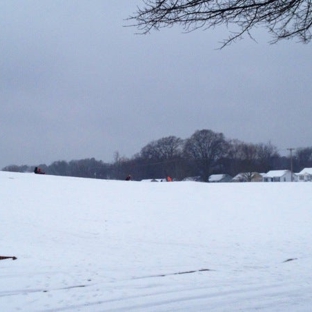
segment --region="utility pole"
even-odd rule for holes
[[[296,149],[294,148],[288,148],[286,149],[290,151],[290,160],[291,176],[291,182],[293,182],[293,156],[292,151]]]

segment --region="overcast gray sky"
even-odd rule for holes
[[[131,157],[150,141],[173,135],[184,139],[191,136],[196,130],[207,129],[223,133],[228,138],[255,143],[266,143],[270,141],[279,148],[312,146],[311,115],[312,43],[307,45],[291,41],[285,41],[272,46],[268,43],[271,39],[264,29],[259,29],[253,33],[257,42],[246,38],[222,50],[218,49],[222,40],[228,35],[225,29],[201,30],[185,35],[180,27],[155,31],[148,35],[136,35],[137,28],[122,27],[130,24],[125,19],[134,12],[141,1],[117,0],[1,0],[0,8],[0,169],[9,164],[23,165],[50,164],[54,161],[90,158],[111,162],[116,151],[122,156]]]

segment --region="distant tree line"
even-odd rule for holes
[[[48,174],[53,175],[124,180],[129,173],[135,180],[171,177],[177,180],[182,180],[187,177],[195,177],[199,180],[206,182],[211,174],[226,173],[233,176],[243,172],[246,176],[251,178],[254,172],[264,173],[270,170],[289,169],[291,160],[294,173],[306,167],[312,167],[312,147],[308,147],[297,149],[290,160],[290,156],[281,156],[276,146],[269,143],[256,144],[226,139],[222,133],[217,133],[210,130],[205,129],[196,131],[191,137],[183,139],[173,136],[169,136],[150,142],[131,158],[121,157],[117,151],[111,164],[92,158],[88,159],[65,161],[56,161],[49,165],[42,164],[38,166]],[[21,166],[11,165],[2,169],[3,171],[26,172],[32,172],[36,166]]]

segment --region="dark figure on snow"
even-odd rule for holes
[[[125,180],[128,181],[132,180],[131,179],[131,175],[128,175]]]
[[[0,256],[0,260],[10,259],[14,260],[18,259],[14,256]]]
[[[42,171],[41,168],[37,167],[35,167],[34,172],[36,174],[44,174],[46,173]]]

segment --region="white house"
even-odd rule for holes
[[[233,179],[232,178],[230,175],[226,174],[212,174],[214,175],[210,175],[208,181],[211,182],[229,182]]]
[[[203,181],[201,177],[202,176],[195,176],[191,177],[187,177],[182,180],[183,181],[188,181],[199,182],[203,182]]]
[[[243,172],[245,173],[240,173],[235,176],[232,180],[232,182],[262,182],[263,180],[263,174],[261,174],[257,172]]]
[[[291,182],[292,180],[292,175],[290,170],[271,170],[264,175],[263,180],[265,182]]]
[[[298,182],[308,182],[308,181],[312,182],[312,168],[304,168],[303,170],[298,173],[297,172]]]

